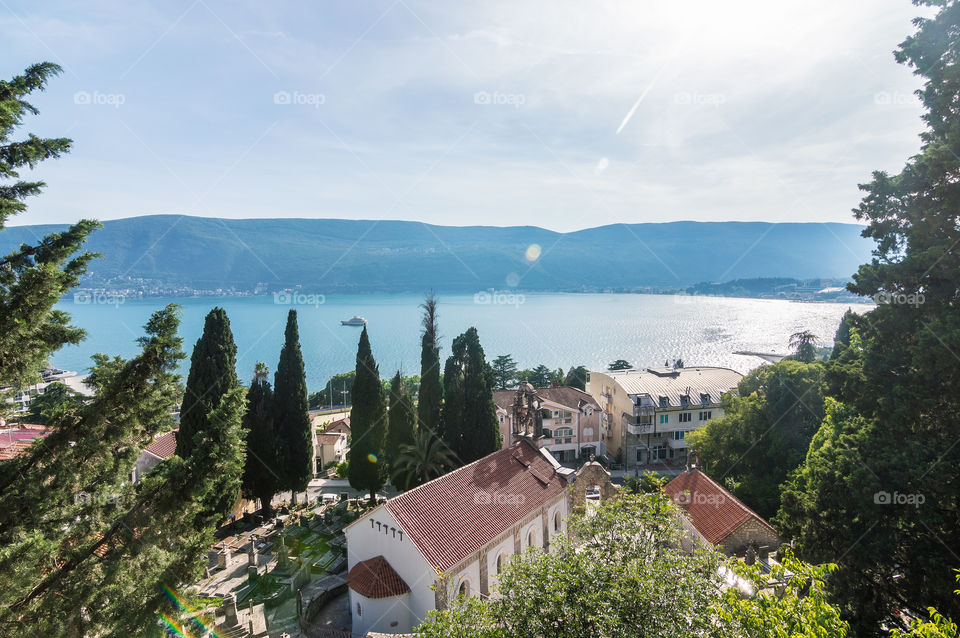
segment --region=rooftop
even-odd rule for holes
[[[591,406],[598,411],[601,407],[591,395],[572,386],[559,386],[540,388],[536,389],[537,396],[542,400],[549,401],[576,410],[586,406]],[[511,412],[517,390],[501,390],[494,392],[494,400],[498,408]]]
[[[178,430],[171,430],[155,437],[153,441],[144,448],[149,453],[161,459],[166,459],[172,457],[176,450],[176,435]]]
[[[719,484],[697,468],[680,474],[664,486],[664,492],[680,507],[685,511],[691,523],[706,540],[713,544],[719,544],[748,520],[753,518],[776,533],[775,529],[766,521]]]
[[[410,592],[410,588],[382,555],[359,562],[352,567],[347,576],[347,583],[350,588],[364,597],[374,599],[384,598],[401,595]]]
[[[533,511],[555,497],[564,493],[567,483],[547,458],[529,442],[521,441],[389,500],[383,505],[394,517],[431,566],[440,571],[446,571],[485,545]]]
[[[726,368],[709,367],[674,368],[649,368],[642,370],[604,371],[596,373],[608,375],[629,395],[647,394],[657,403],[660,396],[667,398],[669,406],[678,407],[682,405],[681,396],[688,395],[690,405],[700,405],[704,403],[701,399],[701,394],[706,394],[710,396],[708,403],[719,403],[721,395],[736,389],[743,377],[742,373]]]

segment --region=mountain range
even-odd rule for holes
[[[88,241],[88,248],[104,255],[92,263],[86,285],[155,285],[200,289],[277,290],[299,286],[304,290],[323,293],[378,292],[471,292],[512,287],[534,291],[633,291],[682,288],[699,282],[765,277],[814,278],[847,278],[871,257],[872,241],[861,237],[861,225],[837,223],[679,222],[610,225],[563,233],[537,227],[445,226],[407,221],[279,218],[263,219],[226,219],[171,215],[151,215],[107,221]],[[7,254],[22,242],[33,243],[37,237],[66,227],[62,225],[13,226],[0,233],[0,254]]]

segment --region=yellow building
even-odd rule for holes
[[[628,469],[654,464],[682,467],[686,462],[687,452],[686,433],[702,426],[709,420],[723,415],[722,395],[735,391],[743,375],[731,369],[710,367],[672,368],[668,366],[616,371],[590,372],[586,389],[599,403],[603,412],[603,425],[609,456]]]

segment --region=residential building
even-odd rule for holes
[[[616,371],[590,372],[586,390],[601,406],[603,413],[603,431],[607,441],[607,451],[614,461],[629,468],[658,463],[682,467],[686,462],[688,445],[686,439],[687,433],[704,425],[708,420],[723,416],[722,395],[735,391],[743,375],[731,369],[714,367],[699,367],[685,368],[656,367]]]
[[[365,635],[369,632],[406,633],[422,621],[430,610],[441,609],[455,596],[489,596],[506,558],[532,546],[548,550],[553,536],[565,533],[570,499],[567,480],[558,472],[560,465],[547,453],[524,439],[470,464],[386,501],[346,527],[348,583],[354,635]]]
[[[350,434],[349,417],[321,424],[315,436],[314,457],[314,476],[322,474],[326,466],[331,463],[340,463],[345,460],[349,449],[349,438]]]
[[[138,457],[131,479],[134,483],[151,470],[162,461],[173,456],[176,450],[176,437],[178,430],[173,430],[159,434],[147,445],[143,449]]]
[[[3,422],[0,419],[0,457],[0,461],[14,458],[22,454],[38,439],[44,438],[51,433],[51,429],[45,426],[25,424],[2,426]]]
[[[579,461],[588,461],[592,457],[605,455],[607,448],[607,442],[601,430],[601,411],[599,403],[589,394],[571,386],[554,386],[535,390],[541,409],[543,438],[538,440],[538,445],[549,450],[557,460],[563,463],[575,463]],[[514,405],[517,394],[515,390],[494,391],[499,426],[504,448],[512,445],[520,438],[514,432]]]
[[[682,509],[689,524],[684,526],[692,535],[714,546],[720,551],[728,555],[742,554],[752,547],[758,555],[765,556],[772,550],[776,550],[782,542],[781,537],[770,524],[715,481],[695,467],[677,476],[664,486],[664,492]]]

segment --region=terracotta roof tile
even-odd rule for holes
[[[446,571],[508,529],[529,513],[563,492],[567,486],[565,480],[539,451],[526,441],[520,441],[512,445],[387,501],[385,505],[429,563],[439,571]]]
[[[349,435],[351,433],[349,416],[323,425],[321,428],[321,432],[326,433],[344,433]]]
[[[341,433],[317,433],[316,436],[316,441],[317,445],[335,445],[339,441],[341,437]]]
[[[37,425],[28,425],[24,424],[0,431],[0,460],[8,460],[18,456],[28,449],[37,438],[44,438],[50,434],[51,429],[45,426]]]
[[[720,543],[750,518],[754,518],[767,527],[776,532],[771,525],[728,491],[698,469],[694,469],[680,474],[664,486],[664,492],[679,506],[685,511],[692,524],[707,541],[715,545]]]
[[[176,448],[176,434],[178,430],[172,430],[158,436],[149,444],[145,448],[145,450],[162,459],[167,459],[174,455]]]
[[[571,386],[536,388],[536,393],[541,400],[550,401],[577,411],[584,406],[591,406],[597,410],[601,409],[595,398],[589,394]],[[512,411],[517,390],[501,390],[494,392],[494,399],[496,406],[508,412]]]
[[[410,592],[410,588],[382,555],[359,562],[350,570],[347,576],[347,583],[349,587],[359,594],[368,598],[377,599],[401,595]]]

